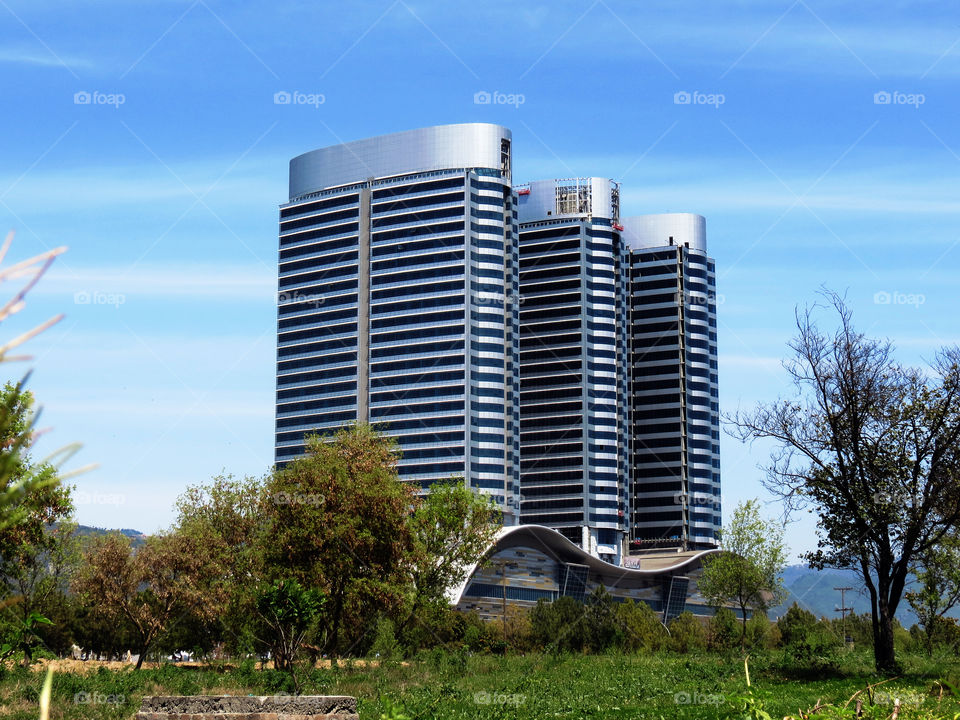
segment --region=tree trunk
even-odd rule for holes
[[[344,602],[343,591],[335,595],[334,606],[331,616],[330,635],[327,640],[326,646],[328,654],[332,656],[336,653],[338,645],[339,635],[339,630]]]
[[[135,671],[141,669],[143,663],[149,646],[149,642],[145,644],[143,644],[139,650],[137,662],[135,667]]]
[[[881,597],[878,604],[878,616],[874,625],[874,644],[875,664],[878,671],[887,674],[897,673],[898,667],[895,654],[893,624],[893,618],[890,612],[885,598]]]
[[[741,604],[740,607],[742,615],[741,644],[741,652],[745,651],[747,636],[747,608],[745,604]]]

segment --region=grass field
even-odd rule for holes
[[[385,717],[454,719],[469,718],[748,718],[739,699],[747,693],[742,659],[734,655],[647,655],[559,656],[538,655],[501,657],[436,651],[418,660],[372,667],[341,663],[337,667],[315,670],[304,680],[304,694],[348,694],[359,698],[359,715],[365,720]],[[145,694],[277,694],[291,690],[287,675],[250,666],[187,668],[167,666],[136,672],[130,669],[103,668],[56,673],[50,719],[133,718]],[[797,717],[820,703],[842,706],[855,692],[881,680],[870,670],[870,656],[855,651],[846,657],[844,672],[828,677],[800,679],[775,670],[775,654],[750,658],[752,690],[773,718]],[[872,689],[873,705],[864,691],[865,718],[889,718],[896,698],[901,700],[900,718],[960,718],[960,699],[941,689],[940,679],[954,683],[960,672],[960,658],[941,657],[935,660],[906,656],[903,675]],[[4,670],[0,678],[0,718],[35,720],[43,673],[19,668]],[[845,715],[826,709],[813,717],[853,717],[853,702]]]

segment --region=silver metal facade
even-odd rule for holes
[[[426,488],[435,481],[458,476],[470,487],[496,497],[512,523],[518,513],[518,311],[514,303],[517,261],[515,208],[510,176],[510,132],[498,126],[474,124],[429,128],[312,151],[291,161],[291,201],[281,206],[276,459],[279,466],[304,453],[304,435],[328,432],[357,419],[375,423],[399,442],[403,455],[399,468],[401,479]]]
[[[619,187],[612,181],[600,178],[537,181],[518,190],[520,230],[521,360],[521,522],[550,526],[594,555],[616,562],[622,558],[627,521],[628,433],[626,394],[625,295],[623,277],[625,257],[618,230]]]
[[[631,408],[633,419],[631,484],[631,551],[638,551],[668,547],[688,549],[716,547],[721,520],[717,359],[716,282],[714,261],[706,255],[705,218],[692,214],[666,214],[624,218],[624,240],[629,245],[630,297]]]

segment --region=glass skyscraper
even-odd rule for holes
[[[520,340],[521,522],[550,526],[591,553],[615,563],[623,556],[628,507],[628,429],[625,282],[626,257],[618,229],[619,185],[603,178],[537,181],[518,189],[520,229]]]
[[[319,149],[294,158],[290,164],[289,200],[280,209],[276,434],[275,461],[280,467],[304,452],[305,435],[332,431],[352,421],[370,421],[398,440],[403,453],[399,468],[401,479],[426,488],[436,480],[459,476],[473,489],[494,496],[507,513],[506,522],[515,522],[518,511],[518,338],[516,216],[511,179],[511,136],[508,129],[486,123],[425,128]]]
[[[630,404],[632,413],[630,538],[632,552],[671,547],[694,549],[716,547],[721,523],[716,295],[715,262],[707,255],[705,219],[697,214],[676,213],[631,217],[623,219],[623,237],[629,248],[629,300]]]
[[[645,551],[715,548],[720,521],[720,491],[715,266],[707,255],[704,217],[690,214],[645,215],[620,219],[620,185],[599,177],[539,181],[513,187],[511,133],[502,126],[477,123],[429,127],[309,151],[290,161],[289,199],[280,208],[275,462],[280,467],[304,453],[306,435],[330,433],[351,422],[370,422],[397,440],[401,450],[400,478],[425,490],[435,481],[459,476],[472,489],[493,496],[505,512],[505,523],[545,524],[592,555],[614,563]]]

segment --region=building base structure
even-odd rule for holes
[[[647,602],[665,625],[686,610],[701,618],[711,616],[714,611],[699,593],[697,586],[705,558],[720,552],[716,549],[664,552],[626,560],[629,565],[616,565],[601,560],[570,541],[557,531],[539,525],[522,525],[502,529],[481,562],[471,568],[464,582],[447,596],[458,610],[476,613],[485,620],[502,619],[510,608],[531,609],[541,600],[551,602],[561,597],[569,597],[584,603],[598,587],[602,587],[617,601]]]

